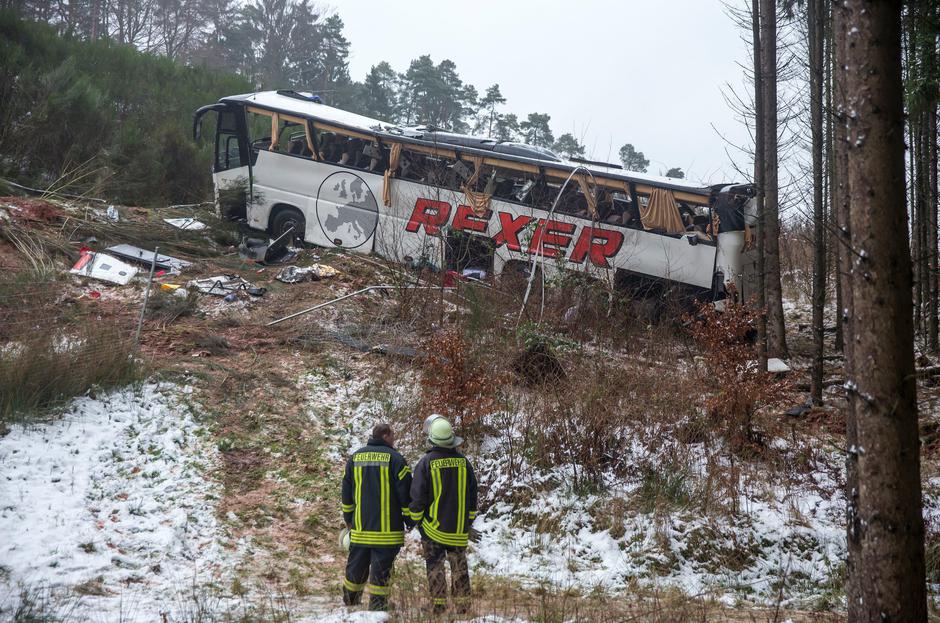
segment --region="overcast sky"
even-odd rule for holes
[[[528,112],[548,112],[555,136],[570,131],[587,146],[588,157],[616,162],[619,146],[630,141],[651,161],[649,172],[658,174],[675,165],[683,168],[690,179],[712,183],[736,180],[723,140],[712,126],[738,145],[749,141],[745,129],[734,119],[721,94],[726,82],[741,87],[742,73],[739,63],[748,63],[748,50],[719,0],[623,0],[611,2],[584,0],[560,2],[524,0],[457,2],[449,0],[348,0],[333,5],[345,24],[351,47],[350,73],[355,80],[362,80],[372,65],[385,59],[398,71],[405,71],[411,59],[429,53],[436,64],[447,57],[456,63],[461,79],[476,86],[482,95],[487,86],[497,82],[508,101],[503,110],[524,118]]]

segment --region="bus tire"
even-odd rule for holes
[[[293,240],[303,241],[305,230],[305,219],[302,213],[296,208],[288,206],[280,206],[275,208],[275,212],[271,220],[271,233],[274,238],[277,238],[286,232],[292,227],[294,227]]]

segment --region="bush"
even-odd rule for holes
[[[59,37],[50,25],[22,20],[10,11],[0,11],[0,155],[13,160],[16,174],[43,187],[51,185],[79,193],[99,189],[112,200],[129,204],[151,205],[197,201],[209,196],[211,144],[195,145],[189,136],[194,110],[225,95],[253,90],[250,83],[241,77],[216,70],[188,66],[106,40],[83,41],[68,35]],[[66,175],[62,173],[82,169],[81,175]]]
[[[494,384],[488,376],[481,362],[474,359],[470,346],[458,329],[448,329],[435,334],[424,348],[428,354],[423,362],[421,381],[422,403],[422,418],[434,412],[441,414],[458,426],[471,426],[480,418],[495,409],[496,401],[493,391]]]
[[[756,309],[750,304],[738,302],[733,286],[723,310],[719,311],[710,303],[701,304],[697,318],[689,318],[689,332],[702,348],[710,382],[705,405],[713,421],[721,426],[733,450],[738,451],[761,441],[754,425],[754,415],[759,408],[776,406],[785,400],[791,382],[759,368],[757,347],[751,340],[755,325],[764,311]]]

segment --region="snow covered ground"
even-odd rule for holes
[[[708,595],[732,604],[738,601],[774,603],[780,595],[780,582],[784,582],[783,605],[806,606],[830,597],[826,591],[844,556],[843,500],[838,478],[842,461],[832,454],[801,482],[766,486],[738,493],[738,514],[706,517],[690,509],[656,515],[636,511],[631,501],[641,483],[636,480],[611,481],[603,494],[575,494],[568,485],[564,468],[543,471],[526,464],[517,468],[522,479],[509,483],[505,442],[489,437],[480,448],[468,451],[489,494],[488,507],[474,525],[482,534],[481,542],[471,545],[471,564],[477,572],[509,577],[530,585],[547,582],[559,587],[619,589],[637,585],[649,587],[675,586],[690,595]],[[370,427],[410,394],[404,384],[377,396],[367,379],[359,374],[346,381],[338,375],[317,374],[306,377],[300,385],[309,393],[310,417],[321,425],[330,455],[338,460],[365,442]],[[590,510],[613,497],[626,501],[618,528],[601,524]],[[420,444],[411,447],[398,440],[405,457],[415,462],[423,450]],[[530,518],[552,519],[550,530],[537,530]],[[650,450],[634,442],[637,461],[650,459]],[[724,568],[728,558],[740,561],[735,568]]]
[[[81,595],[74,618],[80,620],[155,621],[160,614],[175,609],[185,588],[223,580],[236,559],[236,544],[229,543],[214,514],[219,487],[206,477],[216,450],[183,402],[191,389],[175,385],[152,383],[94,398],[78,398],[60,419],[48,424],[14,428],[0,443],[0,612],[15,605],[22,587],[64,593],[68,588]]]
[[[199,422],[188,387],[153,383],[75,402],[54,423],[15,428],[0,440],[0,617],[17,601],[21,586],[80,592],[77,621],[151,621],[164,612],[172,622],[193,605],[186,594],[210,583],[225,596],[248,544],[233,542],[214,510],[221,491],[210,475],[216,461],[217,449]],[[718,595],[725,601],[775,601],[780,580],[785,577],[785,605],[806,605],[821,597],[844,553],[838,459],[823,464],[803,481],[739,492],[737,514],[706,517],[686,509],[657,514],[639,512],[632,500],[641,484],[636,478],[610,482],[604,493],[577,494],[567,484],[564,469],[543,470],[523,465],[524,479],[508,483],[504,441],[491,438],[468,452],[487,491],[487,508],[476,523],[483,539],[470,547],[474,572],[514,578],[525,584],[548,582],[560,587],[619,589],[635,586],[675,586],[690,594]],[[410,380],[373,384],[364,370],[322,372],[301,378],[297,386],[308,395],[307,412],[322,439],[328,457],[338,461],[364,442],[374,422],[392,417],[414,394]],[[332,596],[316,596],[292,610],[292,621],[381,621],[383,617],[340,608]],[[613,498],[624,502],[618,515],[594,512]],[[403,452],[413,462],[422,451],[421,443],[404,444]],[[214,610],[245,602],[230,597],[215,597]],[[728,569],[723,558],[740,551],[740,564]],[[552,519],[549,526],[534,526],[532,516]],[[649,452],[636,443],[635,453]]]
[[[510,577],[528,584],[547,582],[560,587],[609,590],[639,586],[649,588],[677,587],[687,594],[714,597],[732,605],[740,601],[772,604],[781,597],[781,605],[799,607],[821,603],[844,555],[843,500],[833,482],[832,494],[823,494],[809,486],[789,490],[773,489],[764,495],[739,496],[739,514],[704,516],[693,507],[660,514],[638,512],[632,502],[641,484],[627,480],[610,483],[603,494],[576,494],[555,475],[538,482],[538,470],[522,469],[535,476],[516,488],[514,494],[502,495],[474,524],[483,537],[470,556],[477,570]],[[596,515],[590,511],[614,498],[626,501],[622,513],[612,516],[608,510]],[[482,474],[494,474],[499,457],[485,454],[477,460]],[[555,519],[541,530],[530,521],[520,521],[520,515]]]

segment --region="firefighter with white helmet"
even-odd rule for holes
[[[477,514],[477,482],[471,464],[456,448],[463,443],[463,439],[455,434],[449,421],[439,415],[433,415],[425,421],[424,428],[430,448],[415,467],[411,490],[410,512],[412,521],[417,522],[421,535],[433,610],[436,614],[445,611],[447,606],[447,591],[444,558],[450,563],[452,579],[452,593],[457,613],[466,613],[470,606],[470,584],[466,553],[471,526]]]
[[[389,425],[382,423],[375,426],[367,445],[353,453],[347,463],[342,484],[342,514],[348,530],[348,545],[349,551],[343,587],[343,598],[346,605],[360,604],[364,588],[370,595],[369,610],[386,610],[389,591],[389,579],[394,561],[404,542],[405,529],[413,526],[409,508],[412,477],[410,468],[404,458],[394,449],[394,436]],[[341,546],[347,546],[346,534],[340,536]]]

